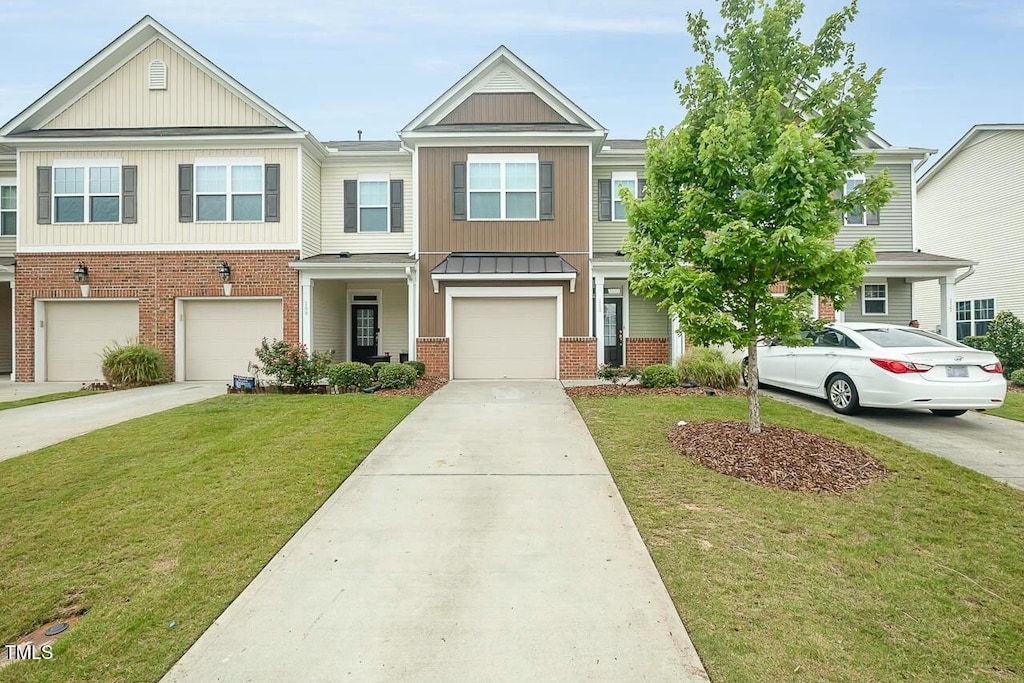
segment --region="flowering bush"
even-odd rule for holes
[[[326,376],[332,353],[319,351],[309,352],[305,344],[298,344],[277,340],[270,341],[264,338],[260,346],[256,348],[255,355],[262,365],[255,367],[256,371],[266,375],[272,384],[291,386],[300,391],[308,389],[319,382]]]

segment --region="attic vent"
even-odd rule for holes
[[[523,80],[513,73],[506,69],[500,69],[491,76],[478,90],[478,92],[528,92],[530,89]]]
[[[156,59],[149,63],[149,90],[167,90],[167,70],[166,65],[162,60]]]

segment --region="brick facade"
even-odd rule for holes
[[[180,297],[225,297],[218,269],[223,261],[231,267],[232,297],[272,296],[283,298],[284,336],[287,341],[298,341],[298,273],[287,265],[299,256],[296,251],[278,251],[212,252],[185,252],[18,254],[15,278],[16,371],[18,381],[34,381],[35,299],[82,299],[80,288],[73,278],[73,271],[80,262],[88,267],[89,298],[131,298],[139,301],[139,342],[154,345],[163,351],[173,374],[175,355],[175,300]]]
[[[417,359],[425,364],[426,368],[425,375],[434,377],[449,378],[449,369],[450,365],[449,354],[449,339],[445,337],[422,337],[416,339],[416,353]]]
[[[625,338],[625,358],[627,366],[632,366],[642,369],[653,364],[668,364],[670,355],[669,338]]]
[[[834,304],[832,300],[824,297],[820,297],[818,303],[818,318],[822,320],[833,321],[835,320],[835,311]]]
[[[596,376],[597,342],[596,337],[562,337],[559,341],[559,379],[592,379]]]

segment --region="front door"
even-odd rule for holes
[[[623,300],[613,298],[604,300],[603,330],[604,338],[604,363],[611,366],[621,366],[623,362]]]
[[[371,357],[378,355],[378,338],[379,334],[378,317],[378,306],[374,304],[353,304],[352,309],[351,352],[351,360],[368,364]]]

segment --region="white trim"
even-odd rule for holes
[[[889,314],[888,301],[889,290],[887,281],[883,282],[877,282],[869,281],[877,278],[866,278],[861,286],[862,316],[886,316]],[[866,286],[879,286],[884,287],[885,297],[871,297],[870,301],[883,301],[885,309],[882,313],[870,313],[866,311],[867,305]]]
[[[11,328],[11,352],[12,356],[11,381],[13,382],[17,381],[17,339],[15,322],[16,320],[16,308],[15,304],[16,298],[16,290],[12,272],[12,279],[8,280],[10,289],[12,303],[10,312]]]
[[[306,344],[307,348],[313,350],[313,328],[312,324],[313,290],[313,281],[309,274],[305,273],[300,273],[299,284],[299,319],[300,343]]]
[[[419,179],[418,156],[419,146],[412,148],[412,199],[413,203],[412,212],[412,226],[409,227],[412,231],[412,248],[410,255],[418,258],[419,250]]]
[[[556,298],[556,326],[555,345],[556,379],[560,379],[560,341],[563,336],[563,293],[561,287],[446,287],[445,298],[445,335],[449,341],[449,377],[453,376],[454,341],[453,336],[453,298]]]
[[[596,341],[597,368],[604,364],[604,339],[603,330],[598,330],[597,320],[600,319],[603,327],[603,318],[604,300],[605,280],[603,276],[592,275],[590,279],[592,283],[591,290],[592,290],[591,301],[591,324],[587,331],[592,333]]]
[[[47,374],[46,361],[47,326],[45,318],[45,304],[53,302],[93,303],[98,302],[135,302],[137,306],[137,315],[139,314],[138,307],[140,301],[138,297],[103,297],[97,298],[59,297],[47,297],[34,299],[34,315],[33,319],[34,339],[34,377],[33,382],[45,382]],[[13,359],[16,368],[16,355]],[[15,375],[12,371],[12,382]]]
[[[352,361],[352,305],[377,305],[377,324],[381,332],[376,333],[377,344],[376,355],[381,355],[383,339],[383,301],[381,289],[347,289],[345,314],[346,322],[346,336],[345,340],[346,354],[346,361]],[[376,296],[376,301],[355,301],[353,296],[372,296]]]
[[[357,175],[356,204],[356,234],[362,234],[381,235],[390,233],[391,229],[391,177],[389,173],[361,173]],[[376,209],[384,208],[386,217],[384,230],[363,231],[361,224],[361,212],[363,208],[361,193],[361,187],[364,182],[369,183],[384,183],[386,199],[384,206],[370,205],[365,208]]]
[[[588,308],[588,332],[596,332],[595,317],[595,276],[593,270],[594,220],[594,179],[593,175],[594,163],[594,151],[592,147],[588,162],[588,189],[587,193],[588,220],[588,259],[589,271],[587,280],[588,292],[588,299],[591,303]],[[598,359],[598,367],[600,364],[600,353]]]
[[[575,293],[575,286],[577,277],[577,273],[559,273],[555,274],[549,273],[511,273],[507,274],[431,274],[435,294],[439,293],[439,283],[444,281],[536,281],[568,280],[570,286],[570,293]]]
[[[207,296],[185,296],[183,297],[175,297],[175,325],[174,329],[175,349],[175,382],[183,382],[185,371],[185,340],[184,309],[183,302],[194,301],[227,301],[231,302],[256,300],[261,301],[270,301],[274,300],[282,302],[282,323],[284,319],[283,296],[244,296],[227,298],[218,296],[211,297]]]
[[[266,223],[265,193],[266,189],[266,165],[263,157],[238,157],[236,158],[195,158],[193,162],[193,215],[195,224],[257,223]],[[260,199],[260,217],[257,221],[252,219],[236,220],[233,216],[233,204],[232,199],[236,196],[257,196],[256,192],[235,192],[232,187],[232,178],[234,167],[254,167],[260,167],[260,179],[258,195]],[[206,167],[225,167],[225,192],[200,192],[198,186],[198,169]],[[200,219],[198,206],[200,196],[225,196],[225,219],[221,220],[205,219]],[[301,251],[301,235],[299,242]]]
[[[407,342],[408,360],[416,360],[417,317],[418,301],[418,289],[417,285],[418,275],[418,268],[415,266],[406,266],[406,273],[407,301],[407,334],[408,338]]]
[[[297,241],[300,246],[300,258],[305,257],[307,253],[305,241],[303,216],[304,208],[304,189],[303,185],[304,161],[304,151],[300,148],[296,148],[297,156],[297,186],[298,190],[297,215]],[[266,188],[266,178],[264,174],[264,192]],[[264,213],[266,207],[264,202]]]
[[[638,192],[639,186],[638,181],[639,181],[637,172],[633,171],[613,171],[611,179],[612,200],[611,213],[611,222],[618,223],[626,223],[625,210],[623,205],[623,219],[615,219],[615,206],[617,202],[622,206],[622,202],[615,190],[615,185],[616,181],[633,183],[633,196],[636,197]]]
[[[820,297],[816,294],[812,294],[812,320],[816,320],[820,319]]]
[[[0,206],[0,218],[5,213],[14,213],[15,219],[14,234],[8,235],[4,235],[0,232],[0,237],[14,237],[17,243],[17,237],[20,232],[18,222],[21,212],[18,191],[17,176],[0,178],[0,188],[5,187],[13,187],[15,194],[15,209],[4,209]],[[18,251],[16,247],[15,254]]]
[[[56,225],[92,225],[96,224],[113,225],[122,224],[123,212],[123,198],[124,194],[122,166],[124,162],[120,159],[81,159],[57,158],[50,163],[54,171],[51,181],[51,224]],[[92,221],[91,201],[92,197],[115,197],[118,202],[118,215],[116,221]],[[57,184],[56,173],[58,169],[62,170],[75,169],[82,169],[83,175],[83,193],[58,193],[56,188]],[[102,192],[92,193],[90,187],[92,169],[116,169],[116,179],[118,191],[116,193]],[[74,198],[81,197],[83,204],[83,221],[57,221],[57,199],[62,198]]]
[[[300,251],[302,244],[282,243],[246,244],[216,243],[207,244],[191,243],[177,244],[113,244],[91,245],[30,245],[18,247],[18,253],[51,254],[90,253],[132,253],[194,251]],[[63,223],[58,225],[84,225]]]

